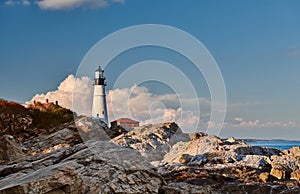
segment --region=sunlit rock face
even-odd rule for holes
[[[199,191],[199,193],[297,193],[300,191],[299,186],[299,161],[295,155],[298,156],[297,148],[282,152],[280,150],[256,146],[250,146],[241,141],[231,138],[223,140],[215,136],[212,136],[201,133],[190,134],[191,141],[176,143],[164,157],[158,171],[164,178],[167,183],[163,188],[164,192],[177,193],[175,192],[188,193]]]
[[[256,146],[250,146],[239,140],[233,138],[223,139],[200,132],[184,135],[176,123],[162,123],[142,126],[130,132],[125,131],[120,128],[116,129],[107,127],[105,123],[88,117],[79,117],[74,121],[66,122],[56,127],[48,129],[38,128],[33,129],[34,135],[22,135],[21,139],[16,139],[10,135],[0,136],[0,193],[66,193],[70,194],[89,193],[200,193],[299,193],[300,168],[299,153],[299,148],[294,148],[282,152],[278,150]]]
[[[82,143],[79,133],[88,131],[81,131],[83,128],[91,132],[96,129],[106,134],[107,126],[99,121],[93,121],[95,125],[91,125],[92,120],[88,118],[80,118],[74,122],[64,126],[64,128],[48,135],[42,134],[37,137],[26,139],[20,146],[5,136],[3,140],[9,140],[5,143],[11,146],[2,146],[0,151],[14,153],[14,157],[6,158],[6,162],[0,166],[0,193],[82,193],[158,193],[164,182],[162,178],[156,171],[152,165],[144,159],[139,152],[113,144],[106,139],[98,140],[94,139],[91,141]],[[81,128],[75,130],[74,127],[81,121]],[[13,144],[16,148],[10,149]],[[23,154],[22,149],[27,153]]]
[[[114,143],[123,147],[131,148],[140,152],[144,157],[150,161],[158,161],[162,160],[163,156],[168,152],[171,146],[180,141],[185,142],[191,140],[187,134],[183,134],[181,130],[176,123],[160,123],[162,124],[147,125],[139,127],[125,134],[118,136],[111,140]]]

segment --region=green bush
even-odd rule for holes
[[[71,122],[73,119],[73,113],[71,110],[61,107],[57,105],[51,104],[50,106],[46,108],[45,106],[41,107],[38,105],[34,107],[29,108],[30,115],[32,116],[33,120],[33,126],[39,128],[44,128],[46,129],[58,126],[59,125],[67,122]]]

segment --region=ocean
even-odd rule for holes
[[[249,145],[262,146],[272,148],[276,148],[280,150],[286,150],[296,146],[300,146],[300,141],[275,141],[269,140],[271,141],[251,141],[247,142],[247,141],[245,142]]]

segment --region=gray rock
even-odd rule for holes
[[[252,168],[268,170],[270,169],[270,165],[271,161],[270,160],[267,156],[255,155],[247,155],[245,156],[240,156],[240,160],[237,162],[236,163],[237,165],[250,167]]]
[[[17,144],[12,136],[8,135],[2,135],[4,136],[0,136],[0,163],[13,161],[21,158],[24,157],[24,153],[22,151],[21,147]]]
[[[28,169],[21,169],[12,175],[7,176],[0,180],[0,193],[45,193],[49,192],[84,193],[157,193],[163,182],[162,178],[153,170],[151,165],[144,160],[138,152],[117,146],[107,141],[96,142],[83,149],[76,152],[62,160],[57,164],[53,163],[55,152],[49,154],[53,157],[48,157],[48,162],[42,161],[47,166],[43,167],[37,163],[32,162],[31,165],[32,170]],[[94,153],[96,149],[98,154]]]
[[[179,141],[183,141],[186,142],[190,140],[189,135],[182,133],[181,129],[179,128],[177,124],[173,123],[161,123],[163,124],[148,125],[142,126],[131,131],[125,134],[123,134],[111,140],[114,143],[123,147],[128,147],[138,151],[149,161],[154,161],[161,160],[171,147]]]
[[[235,152],[239,155],[262,155],[266,156],[279,155],[282,153],[280,150],[274,148],[270,148],[257,146],[240,146],[235,149]]]
[[[109,129],[105,123],[101,121],[87,117],[83,117],[81,118],[76,120],[75,123],[77,127],[79,133],[81,137],[84,142],[93,141],[110,141],[110,137],[108,133]]]
[[[158,174],[153,166],[144,159],[139,152],[132,149],[121,147],[108,141],[89,141],[84,144],[78,142],[78,132],[71,130],[67,128],[48,135],[42,135],[37,138],[38,140],[32,141],[28,140],[26,146],[36,151],[34,154],[28,150],[28,155],[24,157],[23,161],[16,163],[12,162],[5,165],[0,165],[0,193],[60,193],[76,194],[79,193],[158,193],[164,182],[163,178]],[[92,131],[97,128],[103,130],[100,125],[93,127],[88,119],[80,120],[82,123],[80,130],[85,129]],[[64,142],[70,144],[70,146],[44,152],[44,148],[50,148],[56,145]],[[39,140],[45,143],[44,147],[37,142]]]
[[[180,183],[171,183],[165,186],[163,186],[161,190],[165,193],[170,194],[187,194],[185,193],[194,194],[211,194],[215,193],[212,188],[208,185],[204,185],[198,186],[199,185],[194,185],[182,182],[178,182]]]
[[[208,156],[209,158],[209,153],[207,153],[203,154],[197,155],[193,157],[192,158],[188,164],[189,165],[196,165],[200,166],[203,165],[209,161]]]
[[[110,140],[111,135],[104,123],[83,116],[72,123],[63,125],[60,129],[54,129],[50,132],[41,134],[37,137],[27,137],[21,144],[22,150],[10,136],[4,136],[0,144],[1,159],[6,162],[0,164],[0,193],[45,193],[49,194],[94,193],[287,193],[299,193],[299,162],[297,148],[283,153],[279,150],[247,145],[243,142],[232,138],[225,140],[209,135],[196,133],[190,136],[182,133],[175,123],[168,123],[144,126]],[[155,164],[156,168],[150,164]]]
[[[43,134],[37,137],[32,137],[24,141],[21,145],[25,153],[33,155],[40,152],[47,153],[64,148],[67,148],[73,146],[74,144],[82,142],[81,138],[78,132],[67,128],[63,128],[63,129],[53,133],[49,135]]]
[[[180,158],[182,154],[198,155],[208,153],[214,153],[219,152],[219,149],[223,143],[221,139],[217,137],[213,136],[204,136],[200,138],[192,141],[186,142],[179,142],[172,147],[169,152],[164,157],[163,161],[169,163],[179,163],[179,158]]]
[[[283,155],[281,156],[274,155],[270,157],[271,161],[272,168],[273,167],[282,166],[282,168],[288,169],[290,171],[294,171],[298,169],[299,169],[299,160],[292,156]]]

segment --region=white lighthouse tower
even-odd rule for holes
[[[97,119],[97,118],[103,121],[107,124],[108,124],[107,108],[106,99],[105,87],[106,85],[105,79],[106,79],[104,75],[104,69],[103,71],[99,65],[99,68],[95,71],[94,88],[93,103],[92,110],[92,114],[93,118]]]

